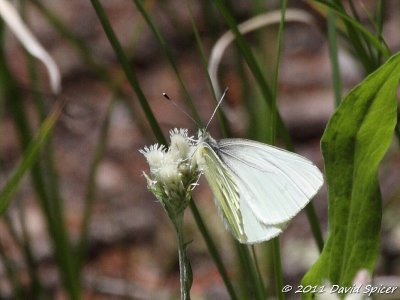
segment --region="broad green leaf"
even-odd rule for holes
[[[15,194],[21,181],[25,174],[32,166],[38,159],[41,147],[45,143],[49,136],[55,123],[57,120],[62,110],[64,103],[59,102],[56,106],[52,112],[44,121],[39,129],[37,134],[28,147],[25,152],[22,159],[19,164],[15,169],[14,172],[8,180],[0,192],[0,216],[4,213],[10,202],[12,198]]]
[[[396,111],[397,107],[396,92],[400,75],[400,54],[396,54],[349,93],[332,117],[322,138],[321,146],[325,162],[326,181],[328,186],[329,208],[329,234],[327,242],[320,257],[303,279],[303,285],[318,285],[326,281],[343,286],[350,286],[355,275],[361,269],[366,269],[372,272],[376,262],[379,248],[382,208],[380,190],[378,180],[378,167],[391,141],[396,123]],[[303,295],[303,299],[311,299],[311,294]]]

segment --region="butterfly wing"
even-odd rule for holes
[[[271,239],[281,233],[286,224],[267,225],[262,223],[254,214],[252,208],[243,199],[249,197],[244,197],[240,192],[236,183],[238,179],[221,160],[209,145],[205,144],[199,148],[197,155],[199,156],[205,176],[215,197],[216,206],[218,207],[220,214],[225,222],[225,225],[241,243],[255,243]]]
[[[268,145],[253,141],[241,139],[223,139],[218,144],[218,155],[223,163],[237,178],[235,181],[240,197],[240,202],[247,206],[252,213],[257,217],[258,221],[266,225],[280,225],[294,217],[301,209],[305,207],[312,197],[316,194],[323,183],[323,176],[317,167],[309,160],[301,156],[291,152]]]

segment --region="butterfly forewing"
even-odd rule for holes
[[[323,178],[321,173],[318,168],[305,158],[297,154],[264,144],[258,142],[240,139],[226,139],[218,142],[218,155],[226,166],[237,178],[235,181],[240,195],[240,201],[246,204],[261,223],[268,225],[279,225],[290,220],[303,208],[317,192],[323,183]]]
[[[242,243],[254,243],[268,240],[280,234],[287,223],[278,224],[271,226],[260,222],[247,202],[242,200],[248,198],[245,190],[239,191],[238,184],[240,184],[240,180],[221,160],[211,147],[206,144],[198,150],[205,164],[204,173],[215,197],[216,203],[222,213],[222,215],[233,235]]]

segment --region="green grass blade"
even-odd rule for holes
[[[14,261],[10,258],[10,255],[7,255],[5,248],[2,241],[0,239],[0,258],[3,266],[5,270],[5,276],[8,280],[11,286],[12,294],[13,299],[17,300],[21,300],[26,299],[24,295],[23,296],[22,285],[16,269],[16,265]]]
[[[0,193],[0,215],[2,215],[5,211],[16,192],[22,179],[28,170],[30,170],[39,158],[40,151],[47,140],[60,114],[63,106],[59,103],[53,111],[46,119],[41,126],[36,136],[32,141],[24,153],[23,158],[19,164],[15,169],[14,172],[8,180],[2,189]]]
[[[136,77],[129,65],[127,58],[124,53],[110,24],[102,6],[98,0],[90,0],[97,14],[105,32],[122,66],[129,81],[136,93],[148,120],[159,143],[166,144],[166,140],[149,106]],[[208,243],[208,247],[216,250],[212,257],[216,260],[220,273],[223,268],[222,262],[208,231],[204,225],[204,223],[193,201],[191,201],[190,206],[192,212],[195,217],[197,225],[201,233]]]
[[[71,299],[79,299],[80,289],[79,280],[77,275],[73,258],[69,242],[68,235],[63,218],[55,216],[53,211],[52,202],[59,199],[51,199],[47,190],[47,186],[42,166],[38,163],[33,163],[30,167],[22,166],[28,168],[31,172],[32,185],[39,201],[47,222],[47,227],[50,233],[52,239],[55,255],[64,284]],[[32,144],[31,131],[27,122],[28,118],[23,108],[21,96],[14,79],[8,66],[3,47],[0,47],[0,85],[0,89],[7,101],[9,110],[15,122],[21,145],[26,154],[34,154],[35,150],[35,143]],[[19,181],[23,174],[13,174],[17,176],[12,178],[13,182],[5,187],[4,199],[9,201],[8,197],[15,192],[13,185]],[[40,128],[45,131],[40,131],[41,135],[36,138],[48,139],[45,132],[47,126],[51,125],[51,118]],[[28,163],[23,160],[22,163]],[[1,41],[3,36],[0,36]]]
[[[146,11],[141,0],[135,0],[136,6],[141,13],[150,28],[157,40],[160,46],[167,58],[173,70],[178,81],[185,96],[186,102],[189,106],[192,113],[194,119],[199,127],[203,127],[203,122],[195,106],[187,89],[185,84],[182,79],[177,66],[175,62],[175,59],[172,54],[171,50],[165,40],[162,36],[160,32],[156,27],[154,22]]]
[[[282,46],[284,27],[285,29],[285,16],[287,5],[287,0],[283,0],[281,6],[281,18],[279,26],[278,33],[276,63],[275,70],[273,78],[272,97],[271,114],[271,144],[275,146],[276,132],[276,125],[277,127],[276,117],[278,113],[277,103],[278,85],[279,74]],[[285,297],[282,291],[283,287],[283,276],[282,271],[280,250],[279,237],[272,239],[272,244],[273,254],[272,258],[274,267],[275,283],[276,290],[275,291],[278,299],[283,300]]]
[[[258,273],[254,262],[252,258],[248,247],[250,246],[238,243],[235,243],[241,262],[243,270],[242,271],[246,277],[246,283],[248,286],[249,291],[253,298],[257,300],[265,300],[265,291],[261,279],[262,278]]]
[[[280,247],[279,238],[274,238],[272,242],[272,251],[274,266],[275,279],[274,277],[277,299],[280,300],[284,300],[285,296],[282,290],[283,290],[283,282],[282,267],[281,262]]]
[[[276,58],[275,68],[273,76],[272,89],[272,96],[271,123],[273,127],[271,129],[271,136],[273,139],[271,142],[271,144],[275,145],[276,129],[275,131],[276,121],[276,116],[278,112],[277,107],[278,84],[279,78],[279,74],[281,58],[282,47],[283,39],[283,35],[285,27],[285,16],[287,5],[287,0],[283,0],[281,6],[281,17],[279,25],[277,41]]]
[[[336,107],[340,104],[341,100],[342,86],[341,84],[340,71],[338,59],[338,51],[336,35],[336,30],[335,26],[336,22],[336,16],[333,10],[328,11],[327,27],[329,54],[331,64],[332,72],[332,83],[335,101],[335,105]]]
[[[95,200],[96,186],[96,176],[98,168],[106,150],[108,139],[108,135],[109,131],[111,114],[113,110],[116,100],[113,100],[110,104],[107,110],[106,115],[100,129],[99,140],[90,166],[87,187],[86,191],[83,211],[82,224],[81,226],[77,249],[78,265],[79,268],[83,268],[82,267],[87,249],[88,238],[89,232],[89,227],[93,210],[93,205]]]
[[[237,300],[238,298],[236,294],[227,272],[222,261],[222,259],[212,238],[197,208],[192,198],[189,204],[194,218],[197,226],[199,229],[206,243],[209,252],[214,261],[221,276],[226,286],[228,292],[232,300]]]
[[[329,205],[329,224],[330,232],[327,242],[319,259],[303,279],[303,284],[318,285],[327,280],[340,286],[350,286],[355,275],[361,269],[368,269],[371,273],[375,265],[379,248],[380,231],[382,211],[381,196],[378,181],[378,170],[379,164],[390,144],[393,135],[397,117],[397,106],[396,93],[400,76],[400,54],[396,54],[381,67],[350,92],[338,108],[329,122],[321,142],[323,155],[325,160],[326,179],[328,187]],[[307,294],[303,297],[310,300],[312,296]]]
[[[390,50],[383,44],[382,44],[380,40],[370,32],[361,24],[351,17],[344,11],[343,7],[336,5],[324,0],[314,0],[317,2],[324,5],[332,10],[345,21],[346,27],[349,31],[350,37],[350,41],[356,41],[357,45],[357,49],[359,50],[358,54],[365,56],[363,59],[368,59],[368,57],[365,53],[365,49],[363,50],[363,46],[361,40],[360,42],[359,34],[362,34],[366,40],[378,50],[382,53],[383,57],[387,58],[390,54]]]
[[[39,11],[54,29],[56,29],[61,36],[75,49],[80,56],[83,62],[85,62],[109,88],[113,94],[118,94],[124,101],[130,113],[134,119],[140,120],[142,117],[138,115],[132,104],[132,101],[130,100],[131,96],[127,96],[122,88],[124,75],[122,70],[119,72],[109,72],[106,67],[97,60],[93,52],[83,39],[75,34],[62,22],[60,17],[54,12],[50,10],[38,0],[32,0],[31,2]],[[147,133],[147,129],[139,121],[138,127],[141,132]]]
[[[384,1],[380,0],[378,0],[377,7],[376,18],[375,25],[376,29],[376,33],[379,38],[381,42],[385,43],[385,45],[387,45],[383,37],[383,33],[382,35],[383,30],[383,26],[385,9]],[[380,62],[382,58],[381,55],[381,53],[378,53],[378,55],[377,60]]]
[[[27,232],[25,216],[25,212],[21,204],[21,201],[17,201],[18,213],[18,221],[21,226],[21,238],[15,224],[8,213],[4,213],[4,222],[9,233],[19,249],[22,251],[23,255],[24,262],[27,266],[30,282],[30,287],[29,292],[30,296],[36,299],[45,299],[45,295],[43,293],[43,288],[39,277],[37,265],[35,261],[31,245],[32,245],[30,238]]]
[[[235,40],[242,54],[253,74],[259,85],[266,102],[271,103],[272,93],[270,88],[262,71],[250,49],[245,40],[243,36],[240,32],[238,28],[237,23],[231,13],[225,5],[222,0],[216,0],[215,3],[217,7],[221,13],[229,27],[235,35]]]
[[[190,17],[192,28],[195,38],[197,47],[201,60],[203,70],[206,76],[211,93],[212,97],[214,101],[215,105],[217,105],[218,101],[215,91],[213,88],[212,81],[210,75],[208,71],[208,64],[205,53],[195,21],[193,15],[192,10],[190,6],[189,0],[185,0],[188,12]],[[223,136],[226,137],[230,136],[231,131],[226,117],[222,109],[217,110],[217,116]]]
[[[263,73],[252,52],[239,30],[236,22],[234,18],[222,0],[216,0],[215,3],[225,20],[228,25],[235,36],[235,40],[243,56],[259,86],[264,99],[270,110],[272,106],[272,100],[273,96],[270,88]],[[288,132],[279,114],[277,114],[277,126],[278,134],[283,140],[288,149],[294,149]]]
[[[235,36],[237,44],[241,53],[246,61],[260,88],[263,98],[268,107],[268,111],[270,112],[274,109],[273,94],[260,67],[238,28],[237,23],[226,6],[221,0],[218,0],[214,2],[223,16],[226,22]],[[254,265],[254,262],[248,252],[248,249],[243,247],[242,245],[238,245],[243,258],[248,266],[248,274],[252,279],[250,283],[255,293],[256,299],[265,299],[265,291],[260,280],[261,275],[257,274],[257,270]],[[279,115],[278,114],[277,122],[280,133],[284,133],[282,136],[286,142],[290,139],[286,139],[289,135]],[[272,120],[270,115],[267,121],[271,122]],[[286,143],[291,145],[291,143]]]
[[[322,250],[324,246],[324,241],[320,224],[315,208],[312,202],[311,202],[306,206],[305,210],[307,215],[308,222],[309,221],[312,233],[318,248],[319,252],[322,252]]]
[[[254,261],[255,269],[257,277],[257,281],[259,282],[261,291],[262,291],[264,299],[265,297],[266,299],[266,294],[267,292],[264,284],[263,279],[262,273],[260,268],[259,259],[257,256],[256,249],[257,245],[250,245],[250,248],[253,261]]]
[[[121,65],[130,84],[134,90],[138,98],[140,104],[143,110],[150,125],[155,136],[159,142],[165,145],[167,144],[166,140],[153,113],[141,88],[137,78],[134,72],[129,63],[128,59],[125,54],[122,47],[119,42],[113,30],[102,5],[99,0],[91,0],[92,5],[95,10],[98,17],[110,43],[113,48],[118,60]]]
[[[363,35],[359,35],[357,31],[350,22],[344,20],[344,22],[348,32],[350,42],[355,48],[358,55],[368,60],[362,62],[364,65],[365,69],[369,69],[369,73],[376,69],[378,65],[376,60],[374,58],[374,54],[371,52],[373,51],[370,43],[365,39]],[[352,16],[357,22],[361,24],[361,20],[358,13],[353,1],[349,0],[349,5],[351,12]],[[345,14],[346,12],[342,2],[337,0],[333,0],[337,7],[340,8]],[[331,9],[330,12],[334,12]]]
[[[44,288],[39,275],[38,268],[38,264],[35,258],[34,253],[32,247],[32,240],[28,233],[26,221],[26,214],[24,209],[21,204],[19,208],[19,221],[21,225],[21,234],[22,232],[21,245],[22,249],[25,259],[30,279],[30,287],[31,296],[35,298],[48,299],[48,295],[45,293]]]

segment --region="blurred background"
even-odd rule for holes
[[[16,166],[28,141],[57,100],[66,99],[66,106],[52,133],[51,142],[45,145],[40,162],[24,179],[0,223],[0,299],[67,299],[69,294],[61,279],[64,274],[81,276],[82,299],[179,299],[179,271],[175,233],[162,207],[148,190],[142,172],[148,169],[145,159],[138,150],[156,141],[134,91],[129,84],[90,1],[32,1],[15,1],[30,28],[56,61],[62,74],[62,94],[57,96],[51,94],[45,69],[29,57],[12,34],[3,26],[2,55],[0,62],[9,69],[13,84],[3,79],[2,91],[12,88],[12,93],[2,93],[0,107],[0,181],[4,184]],[[151,108],[165,136],[173,128],[188,128],[192,136],[197,134],[197,126],[173,105],[161,96],[164,91],[191,115],[193,113],[185,100],[189,94],[203,122],[207,122],[215,106],[200,50],[192,26],[194,20],[207,61],[215,42],[229,29],[213,1],[189,1],[192,16],[185,1],[142,1],[143,6],[168,47],[168,51],[162,48],[133,0],[102,1],[103,7]],[[296,152],[311,159],[323,171],[323,163],[319,142],[328,120],[335,108],[335,97],[332,87],[332,72],[326,25],[326,12],[313,1],[288,1],[288,9],[302,10],[314,23],[287,22],[283,36],[277,93],[279,111],[287,128]],[[248,69],[236,46],[230,45],[223,56],[218,71],[220,88],[229,88],[223,107],[231,136],[262,140],[266,134],[265,105]],[[400,276],[399,167],[398,141],[395,140],[382,165],[381,184],[385,208],[381,251],[376,276]],[[306,215],[302,211],[291,223],[280,238],[284,283],[298,285],[302,277],[319,255]],[[188,249],[194,275],[192,299],[230,299],[223,282],[189,210],[185,214],[185,235],[190,242]],[[243,289],[245,285],[233,240],[218,216],[211,193],[205,181],[201,180],[194,193],[195,202],[216,244],[235,287]],[[371,30],[370,18],[379,12],[383,18],[382,34],[393,53],[400,48],[400,2],[389,1],[342,1],[347,9]],[[279,22],[246,35],[246,41],[252,48],[267,78],[271,78],[275,67]],[[365,66],[349,47],[348,37],[337,36],[339,68],[343,95],[366,76]],[[281,1],[255,1],[226,1],[238,24],[260,14],[280,9]],[[327,198],[325,185],[313,201],[324,235],[327,230]],[[68,258],[62,252],[77,245],[82,245],[79,271],[68,271]],[[266,277],[271,273],[268,244],[256,248]],[[222,138],[224,134],[216,117],[208,129],[215,138]],[[172,57],[186,90],[182,89],[179,79],[167,56]],[[54,246],[70,239],[70,246]],[[40,186],[47,191],[47,200],[43,198]],[[22,128],[28,128],[31,135],[25,135]]]

